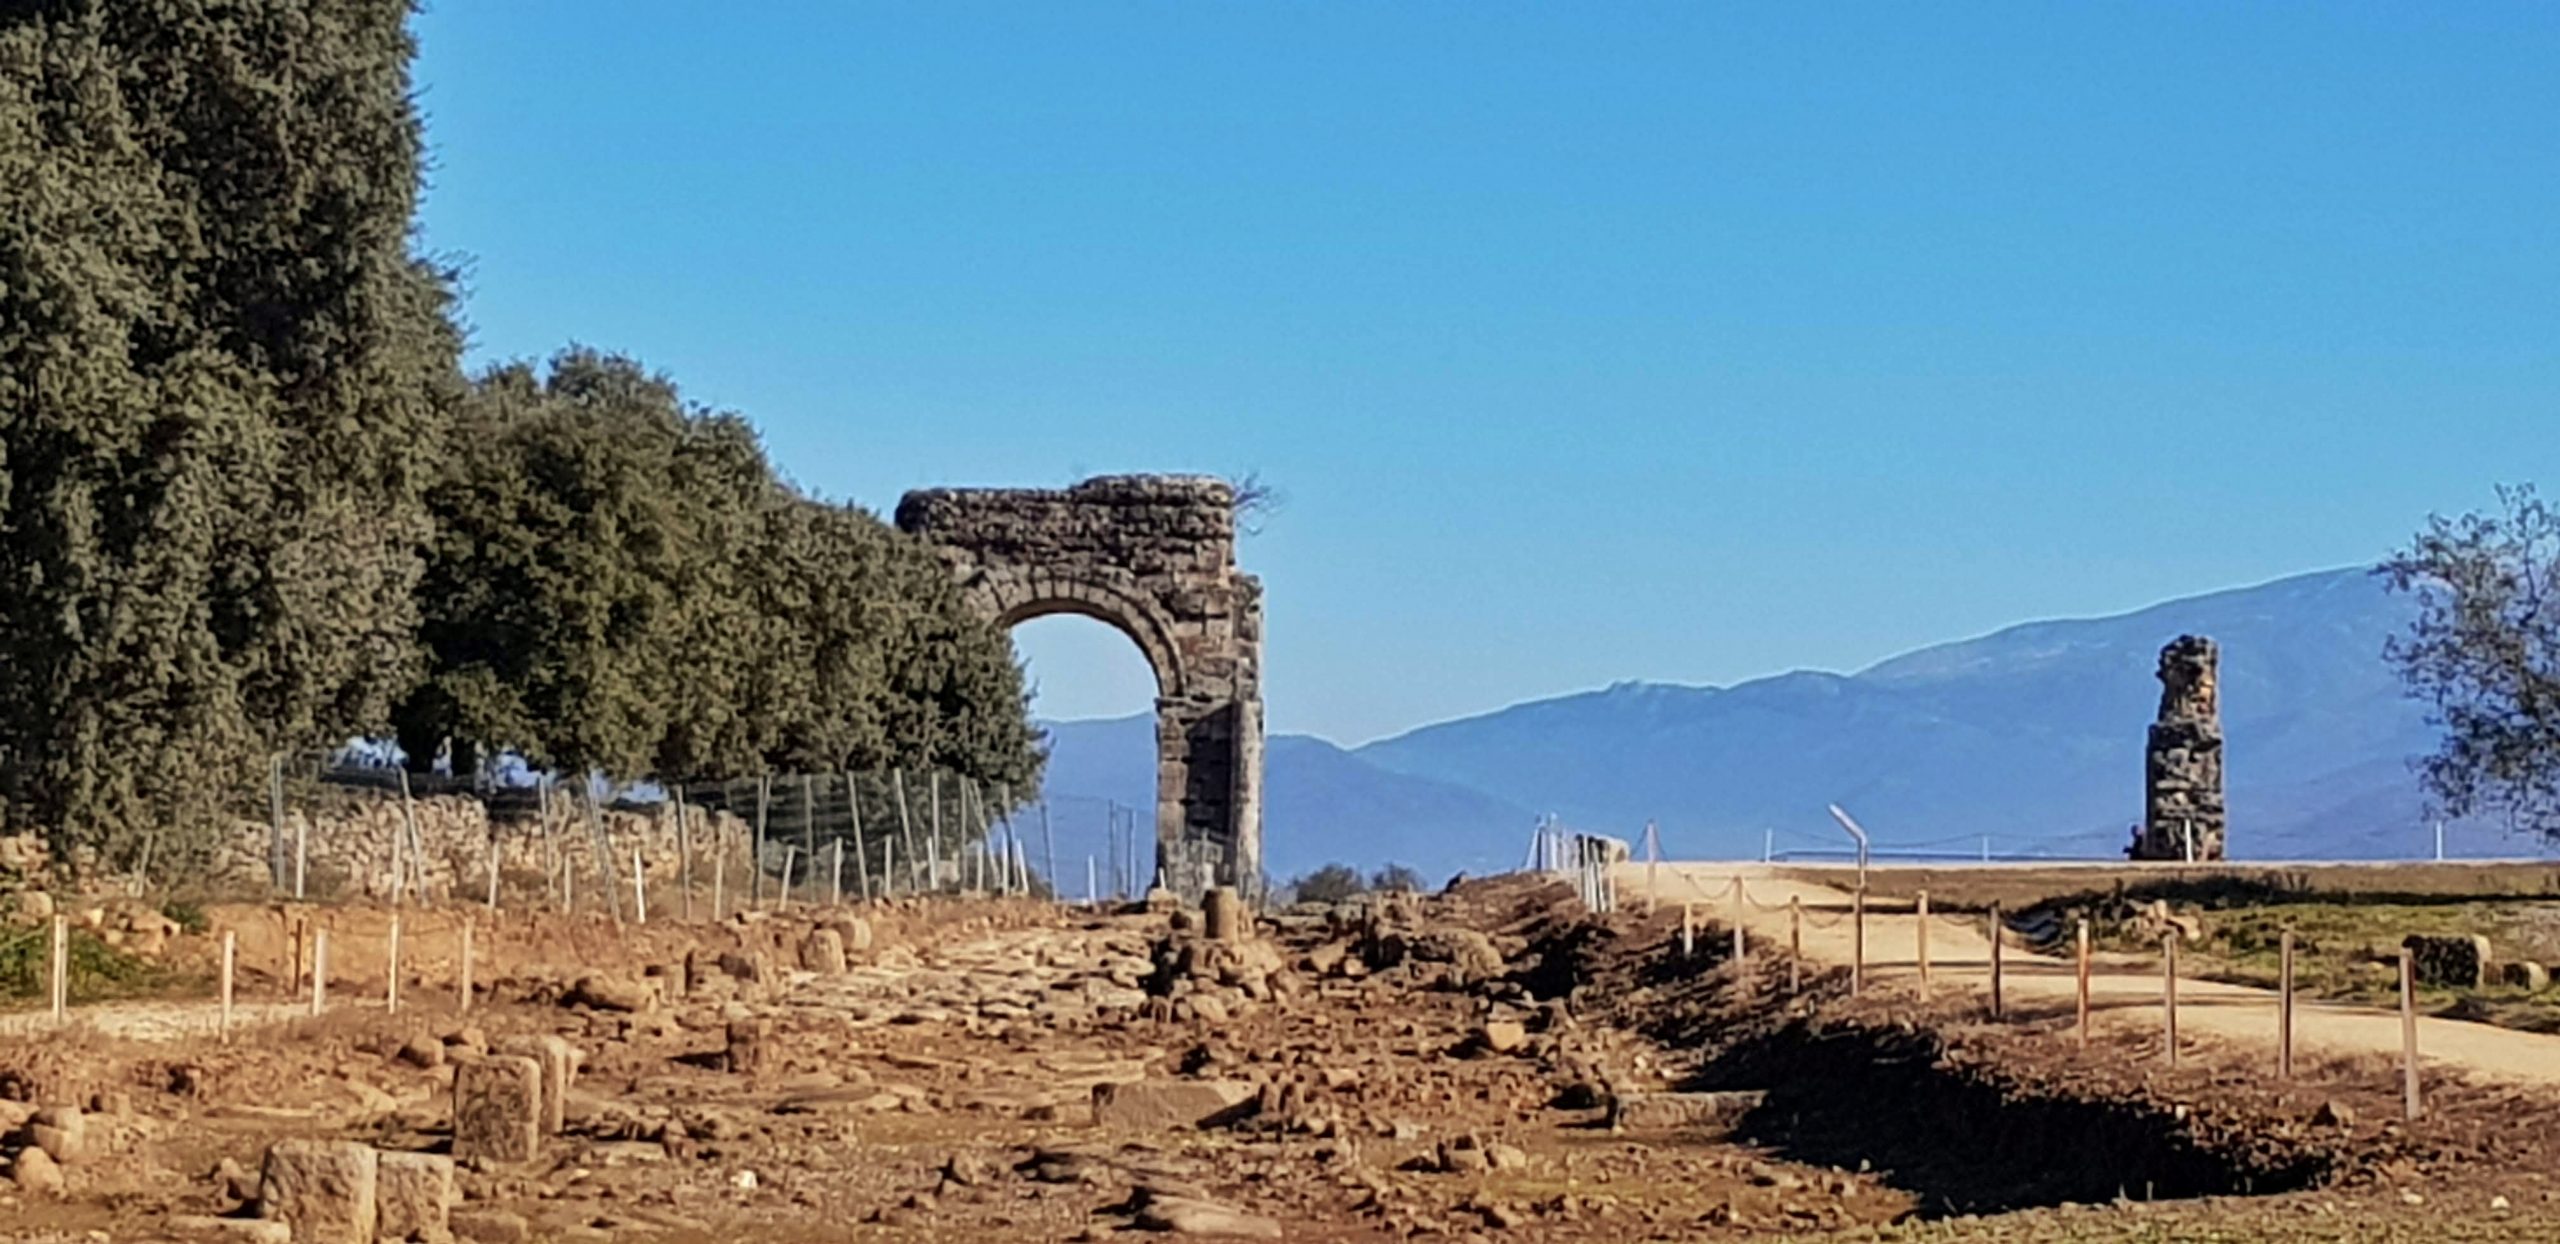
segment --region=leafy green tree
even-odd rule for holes
[[[407,246],[419,182],[420,126],[409,96],[407,5],[389,0],[56,0],[0,8],[0,787],[8,821],[125,861],[156,835],[161,859],[180,864],[265,755],[375,727],[411,676],[424,473],[434,459],[436,423],[459,383],[446,280]]]
[[[2560,514],[2528,487],[2501,488],[2499,513],[2430,518],[2428,526],[2376,570],[2391,590],[2413,595],[2419,610],[2408,631],[2388,641],[2385,653],[2414,697],[2428,702],[2443,736],[2438,750],[2417,766],[2439,809],[2448,816],[2494,815],[2547,840],[2560,841]]]

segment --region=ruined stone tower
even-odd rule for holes
[[[2226,814],[2225,810],[2223,740],[2218,698],[2218,650],[2212,640],[2188,634],[2161,649],[2157,672],[2163,690],[2155,722],[2149,728],[2146,758],[2145,818],[2126,854],[2142,860],[2219,860],[2225,857]]]

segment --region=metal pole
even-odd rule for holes
[[[833,844],[830,889],[830,907],[841,907],[843,898],[842,878],[844,861],[844,842],[839,837]]]
[[[270,813],[271,831],[269,848],[270,884],[278,890],[284,887],[286,863],[285,856],[283,782],[282,778],[283,754],[277,753],[271,757],[270,776]]]
[[[866,902],[872,898],[866,845],[864,841],[856,775],[848,769],[843,775],[846,786],[855,856],[858,896]]]
[[[762,898],[762,871],[761,867],[762,849],[766,840],[767,823],[770,800],[770,775],[759,775],[758,779],[756,812],[749,860],[750,868],[750,910],[760,905]]]
[[[1865,888],[1863,880],[1853,894],[1853,957],[1851,983],[1851,993],[1854,997],[1862,991],[1866,938],[1865,915]]]
[[[919,857],[915,844],[908,801],[903,788],[902,769],[893,768],[893,791],[908,867],[911,875]],[[911,876],[910,893],[914,889]],[[885,855],[884,851],[884,876],[885,872]]]
[[[1852,836],[1856,844],[1859,890],[1864,892],[1869,859],[1869,837],[1860,825],[1839,805],[1833,804],[1827,808],[1837,823]]]
[[[725,919],[725,883],[726,833],[716,818],[711,823],[713,840],[714,890],[713,917],[716,923]]]
[[[934,888],[938,891],[940,886],[939,865],[939,847],[942,836],[941,803],[939,792],[939,769],[929,770],[929,842],[930,846],[929,867],[933,874],[932,879]]]
[[[1089,906],[1099,906],[1098,879],[1096,861],[1092,855],[1088,853],[1087,860],[1088,884],[1087,889],[1088,895],[1087,902]]]
[[[694,899],[693,854],[689,823],[689,811],[680,784],[671,787],[676,815],[679,858],[680,918],[689,924],[694,916]]]
[[[1054,897],[1062,897],[1058,892],[1062,890],[1056,870],[1055,844],[1048,806],[1044,796],[1038,803],[1045,855],[1049,866],[1049,878]]]
[[[804,773],[800,778],[801,796],[801,812],[803,819],[803,856],[809,863],[809,887],[812,892],[810,900],[814,904],[816,882],[815,867],[819,857],[816,848],[816,829],[813,788],[813,777]]]

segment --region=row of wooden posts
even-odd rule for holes
[[[2405,947],[2397,956],[2404,1116],[2414,1121],[2424,1113],[2418,1064],[2414,958]],[[2295,938],[2289,929],[2281,934],[2277,994],[2277,1077],[2289,1081],[2294,1073],[2295,979]],[[2178,933],[2163,934],[2161,1002],[2165,1062],[2174,1067],[2179,1057]],[[2090,925],[2084,918],[2076,925],[2076,1040],[2083,1049],[2090,1044],[2092,1032]],[[1988,970],[1988,1011],[1993,1020],[2005,1017],[2003,916],[2001,906],[1994,902],[1987,910]],[[1866,896],[1863,885],[1851,895],[1852,954],[1849,975],[1849,993],[1861,993],[1866,973]],[[1932,978],[1929,932],[1931,922],[1929,896],[1923,889],[1915,897],[1917,977],[1923,995],[1930,991]],[[1803,909],[1799,897],[1789,896],[1788,989],[1801,990]],[[1744,928],[1747,901],[1741,877],[1732,880],[1731,956],[1738,969],[1748,963],[1748,948]],[[1683,956],[1695,956],[1697,923],[1694,904],[1682,904]]]
[[[964,832],[973,806],[985,840],[976,852],[952,860],[961,882],[974,862],[977,889],[1009,894],[1031,891],[1027,847],[1009,812],[1010,790],[998,784],[998,808],[992,811],[974,783],[962,783],[957,806]],[[897,843],[906,844],[910,892],[941,889],[943,876],[941,773],[930,774],[928,831],[919,850],[901,770],[891,772],[899,835],[882,837],[879,884],[882,895],[895,893]],[[391,828],[392,903],[427,890],[426,854],[409,773],[398,771],[401,820]],[[866,900],[874,893],[857,786],[847,773],[845,795],[853,832],[834,840],[829,882],[836,902],[845,894],[845,839],[853,841],[855,893]],[[596,884],[616,920],[623,918],[623,905],[614,873],[619,865],[595,799],[583,799],[596,867]],[[788,900],[795,865],[804,854],[813,871],[818,858],[814,793],[804,777],[801,792],[804,844],[786,844],[777,896]],[[694,888],[691,815],[680,786],[670,790],[676,821],[683,914],[691,919]],[[750,850],[750,904],[763,900],[761,857],[771,799],[771,779],[759,779]],[[544,866],[546,895],[566,909],[574,907],[577,882],[565,850]],[[289,890],[297,902],[307,897],[310,822],[306,818],[295,827]],[[281,865],[285,824],[280,763],[271,785],[272,857]],[[494,912],[499,906],[501,852],[493,829],[489,844],[485,905]],[[537,784],[538,822],[549,854],[554,821],[552,785],[547,779]],[[631,850],[633,913],[645,921],[646,897],[642,852],[636,845]],[[724,915],[727,849],[713,850],[715,919]],[[1038,805],[1049,882],[1056,889],[1055,841],[1044,800]],[[1088,897],[1097,891],[1094,862],[1088,857]],[[927,881],[914,883],[920,866]]]
[[[313,926],[306,941],[302,930],[287,928],[294,956],[287,973],[287,998],[302,996],[304,976],[308,977],[308,1012],[317,1017],[327,1009],[329,968],[329,929]],[[57,1023],[67,1022],[69,1009],[69,923],[67,917],[56,915],[51,931],[50,962],[51,1018]],[[226,929],[222,934],[218,981],[218,1035],[227,1042],[235,1025],[237,996],[238,931]],[[396,912],[389,919],[385,968],[385,1009],[396,1014],[401,1006],[403,922]],[[475,958],[475,925],[467,919],[459,925],[458,976],[455,995],[457,1012],[468,1012],[472,1004]]]

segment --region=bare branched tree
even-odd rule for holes
[[[2528,486],[2499,488],[2499,513],[2430,518],[2427,527],[2376,569],[2392,591],[2413,595],[2420,609],[2407,634],[2389,639],[2384,650],[2413,697],[2431,704],[2430,720],[2444,731],[2438,751],[2415,762],[2437,808],[2447,816],[2501,816],[2513,828],[2560,842],[2560,599],[2560,515]]]
[[[1232,481],[1234,515],[1238,528],[1248,535],[1260,535],[1264,521],[1286,505],[1286,496],[1262,477],[1259,471],[1249,471]]]

